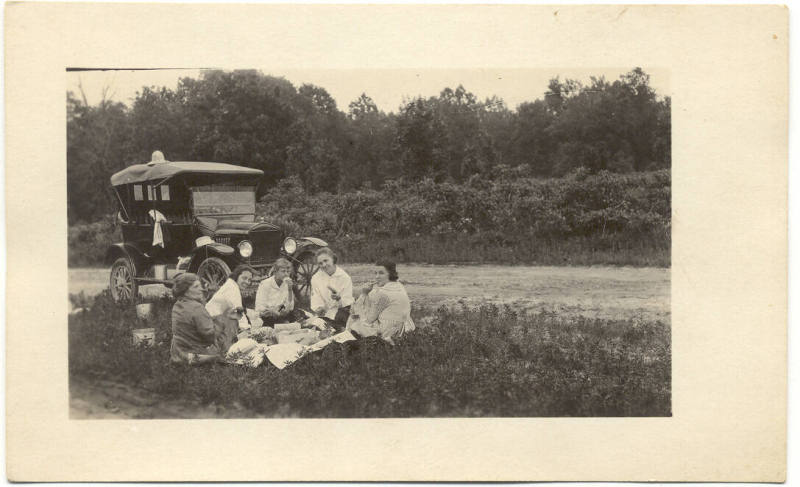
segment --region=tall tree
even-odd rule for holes
[[[366,95],[366,93],[362,93],[358,98],[350,103],[348,107],[348,117],[352,120],[367,120],[378,114],[379,111],[373,99]]]
[[[429,177],[443,178],[446,173],[447,159],[443,146],[443,141],[446,136],[444,125],[438,116],[435,105],[434,100],[426,100],[420,97],[412,100],[402,107],[397,119],[397,134],[395,140],[395,150],[402,169],[401,175],[414,179]]]
[[[386,177],[395,177],[399,176],[398,168],[392,161],[392,145],[395,134],[394,117],[379,111],[372,98],[363,93],[358,98],[349,104],[348,109],[347,148],[343,159],[342,172],[340,178],[339,191],[347,191],[365,186],[377,188],[383,183]]]
[[[509,150],[509,159],[512,165],[518,166],[523,165],[529,166],[534,173],[540,175],[551,175],[553,162],[552,158],[556,143],[549,130],[554,121],[556,116],[545,101],[538,100],[530,103],[523,103],[518,107],[516,121],[513,128],[511,146]]]
[[[178,88],[178,97],[185,102],[189,119],[195,121],[192,136],[192,157],[199,160],[233,163],[257,168],[265,171],[264,184],[270,185],[287,174],[286,167],[288,160],[287,148],[295,139],[300,116],[298,109],[298,94],[293,85],[284,79],[266,76],[254,70],[231,71],[206,71],[199,80],[183,79]]]
[[[93,221],[109,213],[114,206],[112,193],[110,192],[108,179],[112,173],[126,167],[122,148],[127,145],[128,129],[126,110],[123,104],[104,99],[95,107],[86,106],[85,98],[79,99],[72,93],[67,93],[67,199],[68,221],[72,223],[83,221]]]
[[[560,93],[557,109],[550,109],[555,116],[547,132],[558,144],[553,153],[553,172],[557,175],[581,166],[596,170],[602,169],[625,172],[659,166],[659,157],[654,152],[654,144],[659,123],[660,109],[654,92],[649,85],[649,77],[639,67],[610,83],[602,78],[592,78],[591,84],[586,87],[572,82],[572,86],[580,86],[577,91],[570,89],[570,80],[566,82],[567,89],[550,87]]]
[[[94,220],[114,207],[107,189],[110,174],[128,164],[145,162],[157,148],[170,160],[200,160],[226,162],[259,168],[265,172],[260,192],[291,175],[309,191],[346,192],[366,186],[379,187],[388,180],[401,178],[416,181],[426,178],[459,182],[493,177],[499,173],[559,176],[582,166],[590,170],[637,171],[671,167],[671,99],[659,99],[643,69],[635,68],[612,82],[596,77],[585,85],[573,79],[550,79],[545,96],[509,110],[501,99],[493,96],[482,101],[462,86],[444,88],[437,96],[406,99],[397,113],[383,113],[365,92],[348,104],[346,113],[339,109],[333,97],[323,87],[305,84],[297,88],[288,81],[252,70],[206,71],[197,79],[183,78],[175,89],[143,87],[130,107],[112,101],[108,89],[100,103],[89,107],[84,96],[67,94],[68,213],[70,222]]]

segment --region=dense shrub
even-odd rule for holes
[[[108,246],[121,240],[121,233],[118,226],[110,218],[98,222],[72,225],[68,229],[68,266],[90,266],[102,264]]]
[[[150,323],[139,322],[134,309],[116,307],[105,293],[96,298],[90,311],[69,317],[69,377],[104,378],[142,389],[153,398],[181,399],[225,406],[242,405],[255,415],[318,417],[509,416],[670,416],[671,362],[669,324],[636,320],[613,321],[576,317],[566,318],[547,313],[529,315],[493,306],[459,309],[413,310],[416,320],[426,314],[429,324],[399,340],[394,347],[374,339],[328,347],[306,357],[281,372],[267,363],[256,369],[218,364],[195,368],[169,365],[170,324],[169,319],[170,301],[154,302],[154,318]],[[156,327],[156,344],[150,348],[133,347],[130,329],[145,326]]]
[[[347,262],[366,262],[388,257],[404,262],[448,263],[463,262],[591,265],[596,264],[670,266],[671,195],[669,170],[618,175],[602,171],[593,175],[582,169],[559,179],[538,179],[525,176],[510,168],[502,168],[494,178],[472,178],[463,184],[438,183],[428,178],[418,182],[390,181],[379,190],[366,189],[342,194],[322,193],[308,194],[296,177],[282,180],[261,199],[257,211],[290,235],[320,237],[334,245]],[[117,234],[112,223],[104,222],[70,227],[70,265],[100,264],[106,246]]]
[[[642,173],[614,174],[603,171],[592,175],[580,169],[564,179],[517,178],[511,170],[492,179],[473,178],[464,184],[440,183],[427,179],[418,182],[390,181],[380,190],[364,190],[342,194],[322,193],[311,195],[304,192],[298,179],[285,179],[262,198],[258,210],[268,218],[281,218],[296,222],[305,234],[318,236],[338,246],[349,261],[371,261],[378,250],[392,249],[395,258],[408,261],[440,262],[465,261],[555,264],[564,262],[596,264],[669,265],[671,207],[670,174],[667,170]],[[468,255],[459,257],[467,249]]]

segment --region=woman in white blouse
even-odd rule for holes
[[[311,279],[311,290],[310,305],[313,312],[338,331],[344,329],[350,315],[350,308],[354,301],[352,279],[337,263],[337,255],[328,247],[323,247],[315,253],[319,269]]]
[[[294,316],[294,301],[293,282],[289,276],[292,271],[292,264],[285,258],[280,258],[275,261],[273,275],[260,283],[255,297],[255,310],[266,326],[272,326],[276,323],[292,322]]]
[[[361,337],[377,336],[393,344],[393,339],[413,330],[415,326],[410,315],[411,307],[410,300],[403,285],[399,282],[395,264],[391,262],[384,262],[376,265],[375,272],[375,282],[362,288],[360,295],[353,306],[353,312],[346,328]]]
[[[245,265],[238,265],[229,275],[225,282],[205,305],[206,310],[214,321],[218,333],[225,337],[222,343],[221,350],[227,350],[235,341],[240,329],[240,321],[245,311],[242,302],[241,289],[249,286],[254,272],[252,267]],[[249,328],[248,324],[245,328]]]
[[[240,316],[244,311],[242,300],[242,289],[250,286],[254,272],[252,267],[245,265],[238,265],[230,274],[224,283],[211,298],[206,305],[206,309],[212,317],[229,314],[230,311],[238,311]]]

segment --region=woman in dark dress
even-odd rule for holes
[[[221,326],[219,320],[215,322],[206,310],[202,283],[196,274],[186,273],[176,277],[173,289],[173,295],[176,299],[172,312],[172,338],[170,354],[171,362],[178,363],[198,364],[215,361],[224,355],[236,337],[230,333],[229,327]],[[230,319],[237,319],[231,315]]]

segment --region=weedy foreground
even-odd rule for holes
[[[505,417],[602,416],[671,416],[671,362],[670,325],[659,321],[595,319],[546,313],[526,314],[491,305],[472,308],[413,309],[413,315],[420,328],[391,346],[378,340],[363,340],[356,343],[334,344],[307,356],[282,371],[267,364],[255,369],[221,364],[194,368],[169,364],[171,302],[167,298],[153,303],[153,316],[147,324],[140,321],[133,307],[117,307],[106,292],[96,297],[88,310],[69,316],[69,371],[71,379],[115,381],[138,389],[153,399],[183,399],[205,405],[244,407],[254,415],[298,417]],[[131,329],[145,326],[156,328],[154,346],[132,345]]]

